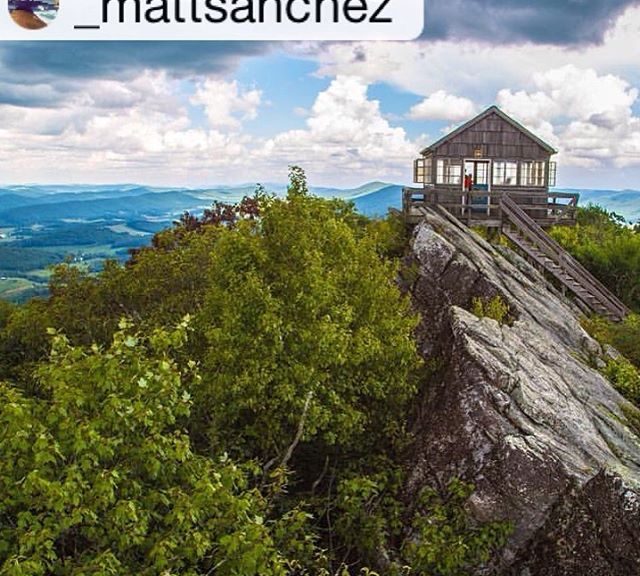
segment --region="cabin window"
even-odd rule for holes
[[[431,184],[432,182],[432,171],[431,169],[432,165],[431,158],[421,158],[414,161],[414,183]]]
[[[496,161],[494,162],[493,175],[493,185],[505,185],[509,186],[517,184],[517,162]]]
[[[437,162],[437,184],[445,184],[462,185],[462,164],[458,161],[447,159],[439,159]]]
[[[545,186],[545,162],[523,162],[520,166],[521,170],[520,179],[520,186]]]
[[[557,176],[557,163],[555,162],[550,162],[549,167],[549,186],[554,187],[552,186],[556,186]]]
[[[414,183],[424,183],[425,162],[424,158],[414,160]]]

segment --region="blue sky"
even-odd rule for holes
[[[135,182],[159,185],[198,186],[221,183],[284,181],[289,163],[302,164],[316,185],[352,186],[373,180],[410,183],[412,160],[423,146],[493,103],[501,107],[559,150],[559,185],[566,187],[640,188],[640,5],[621,0],[435,0],[426,3],[427,24],[422,37],[410,42],[273,43],[255,42],[0,43],[0,180],[5,183],[102,183]]]

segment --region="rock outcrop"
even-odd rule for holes
[[[577,311],[530,265],[508,249],[493,247],[445,212],[431,209],[414,231],[412,295],[416,307],[424,317],[417,336],[423,356],[435,367],[418,410],[416,451],[408,486],[409,494],[457,476],[473,483],[477,489],[468,506],[477,520],[509,520],[514,531],[496,564],[485,572],[517,576],[564,575],[630,576],[640,574],[640,437],[626,419],[622,406],[630,407],[598,371],[607,354],[580,326]],[[499,295],[509,306],[509,321],[501,324],[487,317],[482,319],[469,312],[473,298],[491,298]]]

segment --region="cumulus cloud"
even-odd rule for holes
[[[379,102],[368,98],[368,86],[361,78],[350,76],[339,76],[332,81],[329,87],[318,95],[306,121],[306,129],[286,131],[268,140],[259,154],[277,164],[296,163],[305,166],[312,176],[325,177],[329,174],[338,172],[360,174],[365,178],[390,178],[394,176],[406,177],[419,144],[409,140],[403,128],[393,126],[383,117]]]
[[[600,74],[611,72],[640,82],[640,43],[636,41],[640,35],[640,7],[630,7],[606,30],[602,44],[573,47],[521,43],[507,44],[492,43],[489,38],[485,42],[470,37],[453,40],[447,39],[410,42],[364,42],[324,44],[307,49],[306,56],[319,62],[318,74],[333,77],[340,74],[360,76],[369,83],[384,82],[424,97],[441,90],[451,94],[463,95],[477,103],[492,104],[497,92],[504,87],[530,87],[534,75],[571,64],[581,69],[592,68]]]
[[[634,116],[633,107],[640,93],[625,80],[612,74],[599,75],[594,69],[582,69],[571,64],[534,75],[533,82],[536,89],[530,92],[522,90],[514,92],[509,89],[500,90],[497,97],[497,103],[532,129],[543,133],[561,148],[564,162],[590,168],[613,163],[628,165],[640,162],[640,149],[637,144],[640,139],[640,119]]]
[[[368,97],[368,85],[357,77],[338,77],[319,94],[303,120],[305,128],[279,133],[270,138],[259,138],[247,132],[243,123],[258,114],[263,95],[259,89],[242,87],[237,81],[212,78],[195,81],[192,97],[184,97],[184,84],[165,73],[148,71],[129,81],[96,80],[85,83],[64,106],[31,108],[10,104],[0,104],[1,172],[5,181],[120,181],[124,179],[153,184],[206,184],[214,181],[246,179],[250,176],[258,180],[283,179],[289,164],[301,164],[316,181],[328,184],[355,184],[373,178],[408,180],[413,156],[424,142],[411,142],[402,128],[393,126],[383,115],[379,102]],[[193,109],[201,107],[207,119],[205,124],[194,121]]]
[[[594,69],[583,69],[573,65],[567,65],[534,75],[533,81],[538,90],[534,94],[523,91],[515,93],[508,89],[501,90],[498,95],[498,103],[516,113],[530,122],[540,119],[547,120],[564,115],[585,120],[614,123],[619,120],[627,120],[631,107],[638,97],[638,90],[631,87],[627,81],[613,74],[599,75]]]
[[[187,104],[181,99],[179,82],[162,72],[146,71],[129,81],[97,80],[85,82],[63,105],[56,107],[31,108],[10,104],[0,105],[0,122],[5,153],[0,159],[4,179],[17,182],[59,179],[66,181],[121,181],[123,177],[143,182],[166,184],[174,182],[206,182],[216,175],[220,177],[234,166],[246,161],[249,137],[238,130],[227,131],[229,120],[223,128],[197,126],[193,124]],[[254,96],[249,96],[236,86],[240,106],[231,104],[227,110],[229,116],[239,109],[241,115],[252,114]],[[205,81],[199,86],[205,91],[212,84]]]
[[[134,180],[153,183],[195,183],[284,174],[288,163],[299,163],[325,182],[353,181],[377,178],[407,180],[411,159],[425,139],[411,140],[400,124],[401,118],[382,113],[381,104],[369,96],[368,87],[381,82],[424,99],[407,112],[410,119],[456,123],[496,101],[540,136],[562,150],[565,160],[579,166],[640,166],[640,122],[633,112],[638,96],[635,85],[640,85],[640,9],[629,6],[636,3],[613,0],[586,2],[551,0],[529,3],[500,0],[455,0],[426,3],[427,28],[421,42],[302,43],[287,44],[195,42],[113,43],[0,43],[0,165],[5,181],[50,180],[52,175],[64,180]],[[257,137],[248,133],[245,123],[259,114],[265,98],[259,88],[241,86],[230,74],[243,58],[264,53],[265,49],[282,51],[318,63],[317,74],[331,79],[331,84],[316,97],[314,104],[291,110],[299,129]]]
[[[256,89],[248,90],[242,90],[236,81],[227,81],[215,79],[207,79],[199,85],[195,94],[190,100],[192,104],[203,106],[211,128],[225,128],[238,129],[241,125],[240,120],[256,119],[262,99],[262,92]]]
[[[409,118],[415,120],[443,120],[457,122],[471,118],[475,113],[475,107],[472,101],[467,98],[451,95],[443,90],[439,90],[411,108],[408,114]]]

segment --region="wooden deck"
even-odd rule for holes
[[[470,226],[483,226],[501,229],[504,217],[501,201],[506,194],[539,225],[543,227],[566,224],[574,224],[579,195],[570,193],[530,191],[493,191],[475,190],[470,192],[454,191],[449,188],[427,187],[423,188],[405,188],[403,192],[403,213],[408,223],[415,224],[421,220],[420,208],[437,205],[442,207]]]

